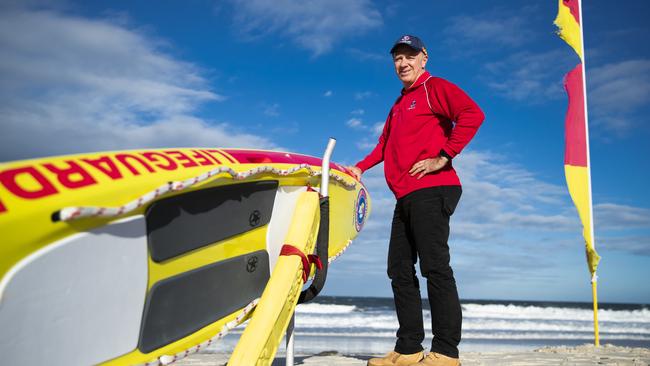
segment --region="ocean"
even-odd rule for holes
[[[593,344],[593,312],[591,303],[514,301],[461,300],[463,312],[463,337],[460,347],[460,352],[476,352],[530,350],[548,346]],[[299,305],[296,312],[295,345],[296,354],[310,355],[331,351],[352,355],[382,354],[393,349],[398,324],[394,311],[393,300],[389,298],[347,297],[324,297],[316,298],[312,303]],[[601,344],[612,344],[622,346],[650,348],[650,306],[634,304],[606,304],[599,304],[599,320]],[[212,352],[228,352],[233,349],[244,326],[242,325],[207,351]],[[429,348],[431,338],[430,314],[427,301],[423,300],[424,325],[427,337],[423,343],[424,348]],[[284,347],[280,346],[278,355],[284,354]]]

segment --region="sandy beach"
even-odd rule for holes
[[[506,352],[468,352],[461,355],[461,363],[465,366],[489,366],[496,365],[511,366],[574,365],[578,366],[597,365],[639,366],[650,365],[650,349],[644,348],[635,348],[606,345],[599,347],[591,345],[584,345],[575,347],[549,347],[528,351]],[[368,359],[375,355],[342,355],[334,351],[311,355],[303,355],[295,357],[295,365],[321,365],[344,366],[365,366]],[[219,366],[226,365],[229,355],[221,353],[215,354],[196,354],[174,363],[179,366]],[[285,365],[285,357],[277,357],[273,365],[278,366]]]

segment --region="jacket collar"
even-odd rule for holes
[[[402,88],[401,92],[401,96],[412,91],[416,89],[432,76],[430,74],[428,71],[424,71],[417,79],[408,89],[404,88]]]

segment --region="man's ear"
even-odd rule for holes
[[[421,62],[422,68],[425,68],[426,65],[428,60],[428,55],[426,53],[423,55],[422,64]]]

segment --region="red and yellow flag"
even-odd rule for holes
[[[583,59],[582,50],[582,46],[579,1],[577,0],[559,0],[559,5],[558,14],[554,22],[559,29],[558,35],[570,45],[582,60]]]
[[[569,44],[579,56],[581,61],[577,66],[566,75],[564,82],[569,101],[565,122],[565,173],[570,194],[579,214],[583,227],[583,235],[585,242],[588,265],[592,276],[596,271],[600,258],[594,247],[590,173],[586,102],[585,90],[583,49],[581,32],[579,0],[559,0],[559,10],[555,23],[559,28],[559,36]]]

